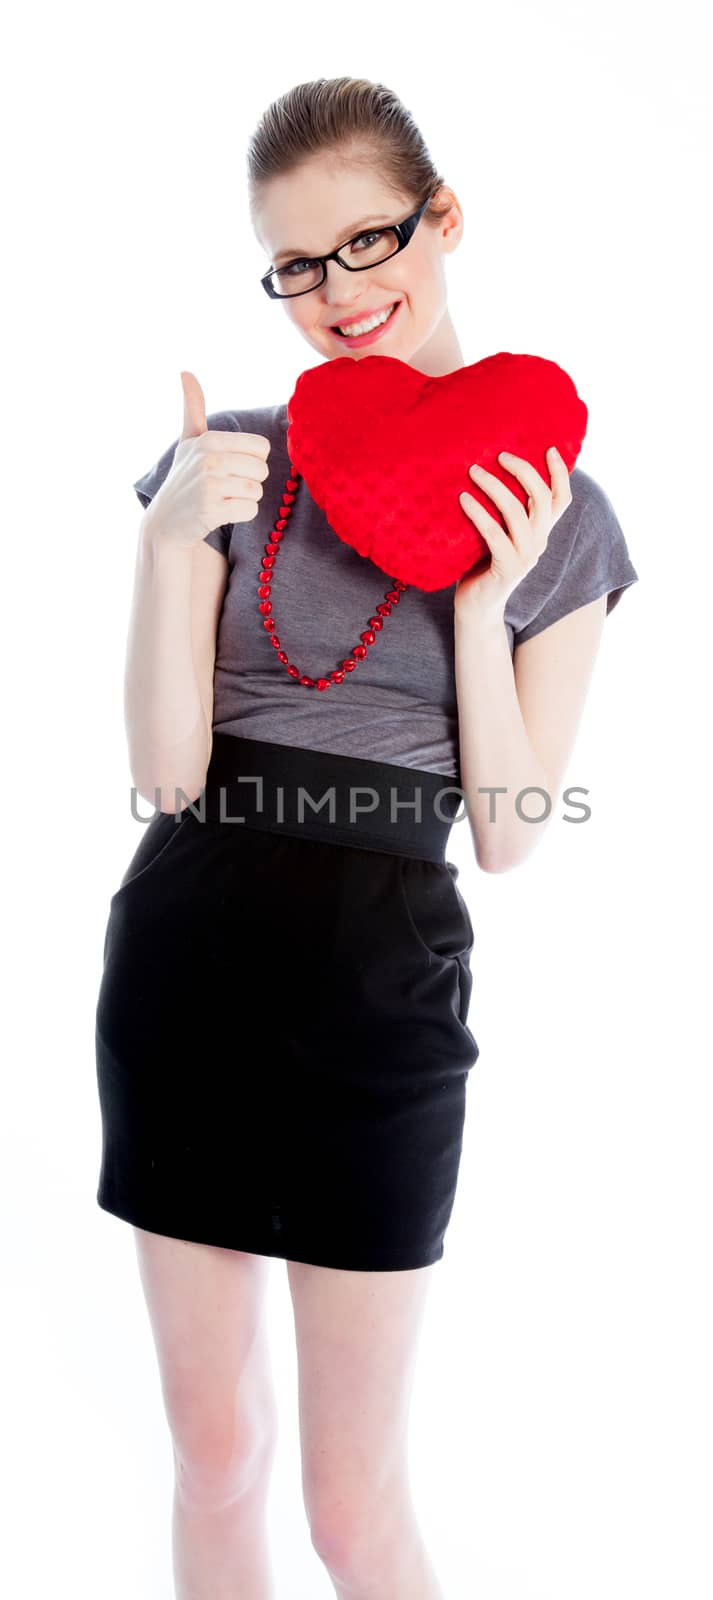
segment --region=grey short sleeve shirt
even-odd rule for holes
[[[268,407],[213,412],[207,416],[208,428],[261,434],[270,438],[269,471],[254,520],[217,527],[204,540],[227,557],[229,577],[218,627],[214,684],[213,730],[438,772],[460,779],[453,618],[455,585],[428,593],[409,586],[364,659],[341,683],[321,692],[298,684],[278,660],[258,607],[258,573],[288,475],[287,404]],[[390,585],[390,576],[337,537],[301,479],[277,561],[272,597],[276,631],[291,662],[310,677],[327,676],[352,649]],[[510,651],[570,612],[606,594],[609,615],[627,588],[638,580],[620,524],[605,491],[585,472],[576,467],[570,475],[572,502],[554,526],[542,556],[509,597],[504,617]],[[133,486],[143,507],[148,505],[169,472],[178,441],[177,437]]]

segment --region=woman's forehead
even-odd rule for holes
[[[273,259],[282,254],[320,253],[335,248],[364,225],[390,222],[399,217],[409,200],[397,197],[374,173],[356,172],[342,173],[338,180],[302,170],[270,180],[255,212],[255,231]]]

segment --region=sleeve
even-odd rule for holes
[[[146,508],[154,497],[170,471],[179,440],[178,436],[162,453],[146,473],[137,479],[132,485],[142,506]],[[225,411],[206,415],[206,420],[209,428],[224,431],[243,431],[238,415],[235,411]],[[211,545],[228,558],[234,524],[224,524],[208,533],[203,542]]]
[[[638,581],[622,529],[609,498],[599,484],[586,473],[575,470],[571,476],[573,500],[552,530],[548,544],[540,559],[513,592],[506,608],[506,618],[513,648],[542,631],[562,617],[602,596],[607,595],[606,616],[617,605],[625,589]]]

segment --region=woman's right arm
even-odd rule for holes
[[[204,394],[195,375],[183,371],[184,421],[168,474],[147,507],[140,523],[125,672],[124,707],[132,782],[140,794],[163,812],[174,813],[198,797],[204,784],[212,748],[213,680],[218,622],[228,577],[227,557],[204,542],[208,534],[220,526],[254,520],[269,472],[267,458],[272,444],[267,437],[241,431],[208,430]],[[175,791],[185,790],[185,802]]]
[[[186,546],[165,539],[151,503],[144,512],[139,529],[133,596],[128,638],[124,685],[124,713],[132,781],[141,796],[160,809],[172,813],[188,804],[175,794],[181,788],[190,801],[197,798],[204,783],[212,746],[213,682],[218,623],[230,569],[225,555],[203,541]]]

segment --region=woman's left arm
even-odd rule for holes
[[[565,616],[518,647],[511,658],[504,621],[488,623],[455,609],[455,658],[460,750],[460,785],[464,791],[477,862],[484,871],[503,871],[519,864],[535,849],[556,812],[559,786],[576,737],[606,616],[606,594]],[[519,795],[530,788],[545,790],[548,802],[538,793]]]
[[[506,599],[545,550],[551,529],[573,499],[566,464],[554,448],[548,451],[551,486],[529,462],[502,452],[498,459],[528,492],[528,508],[496,476],[475,465],[470,470],[475,482],[500,510],[510,533],[470,495],[460,495],[462,508],[471,518],[491,550],[491,563],[484,572],[480,563],[456,585],[454,608],[455,663],[460,753],[460,775],[478,864],[486,871],[504,871],[524,860],[535,847],[555,812],[558,787],[576,736],[606,616],[606,595],[574,610],[517,647],[511,659],[504,619]],[[517,796],[527,789],[544,790],[548,800],[539,794]]]

